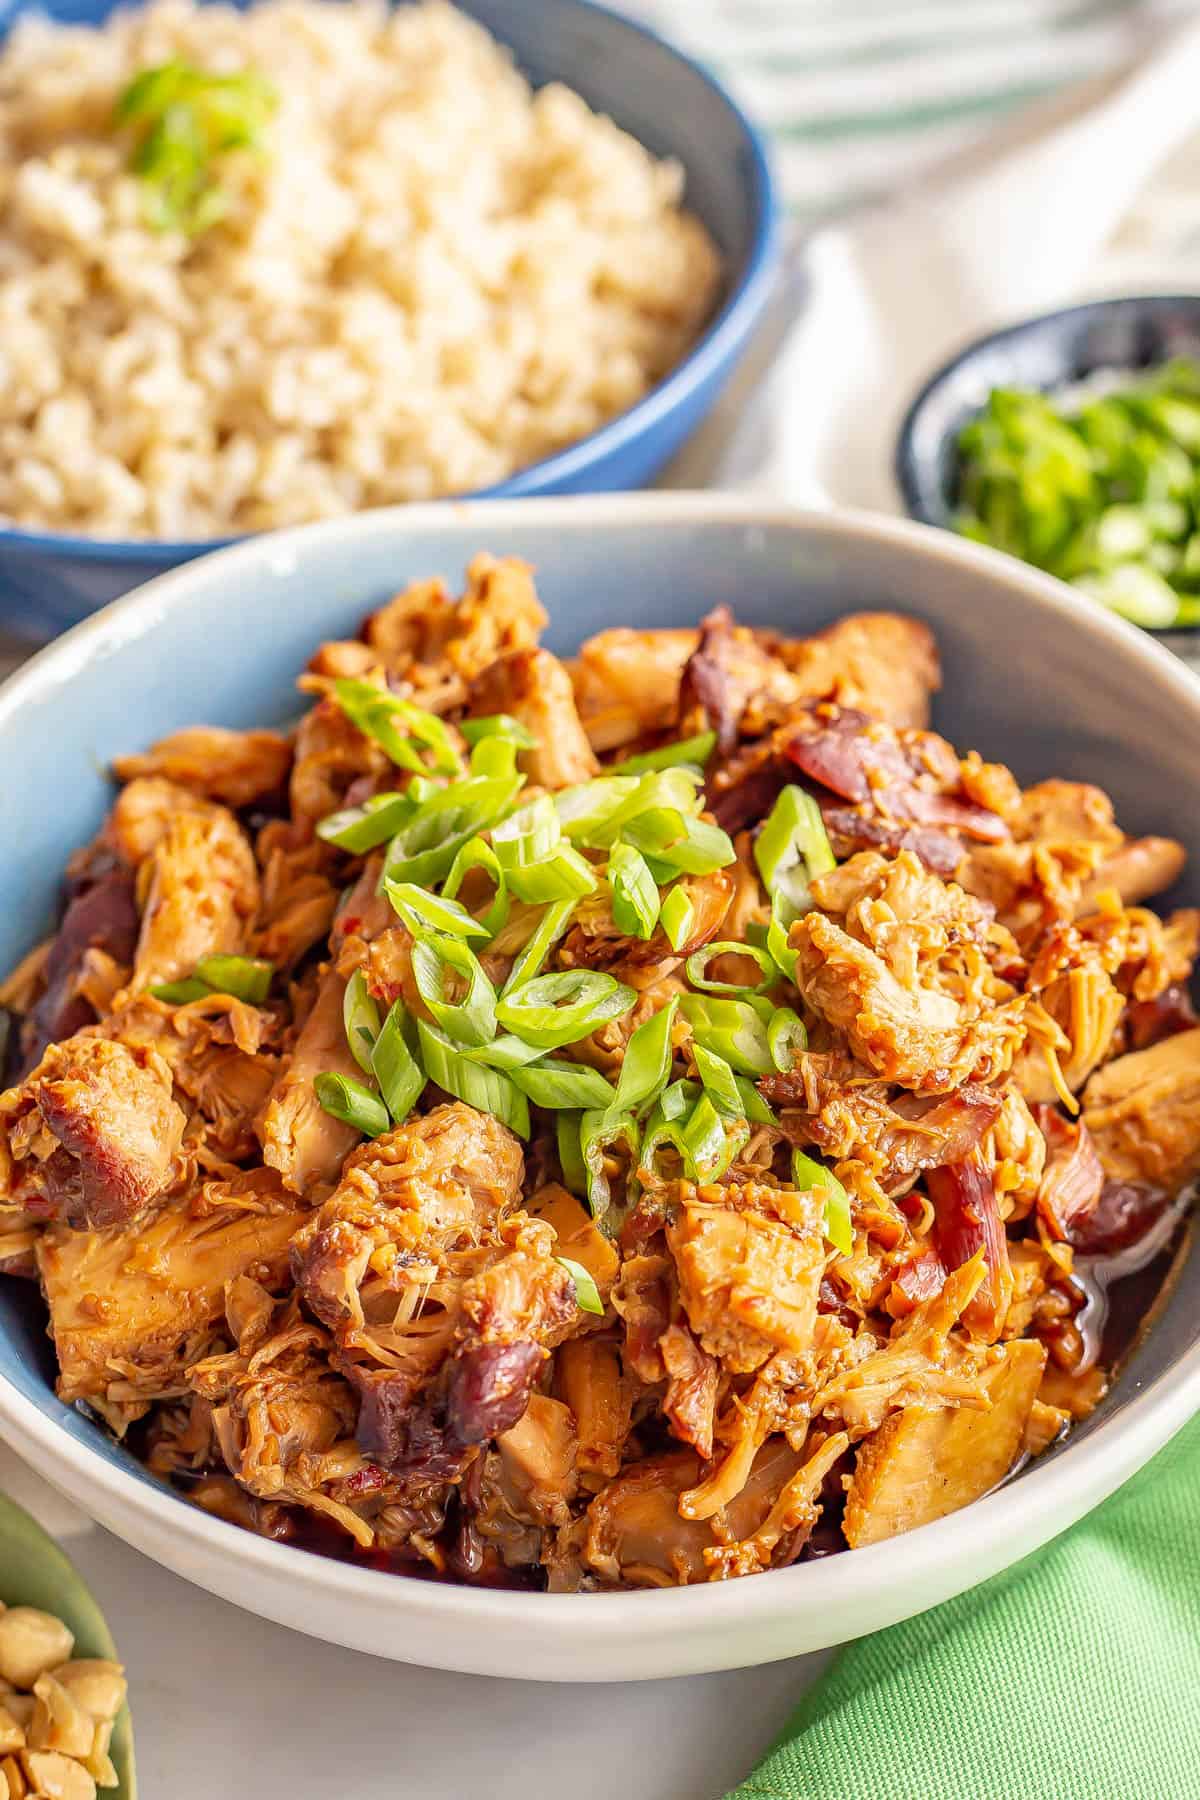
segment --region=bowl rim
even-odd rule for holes
[[[892,459],[893,478],[910,520],[950,532],[954,531],[948,515],[925,505],[920,493],[915,441],[923,413],[937,390],[980,352],[1017,340],[1039,327],[1067,319],[1100,316],[1118,309],[1145,309],[1152,313],[1160,307],[1187,307],[1195,313],[1200,326],[1200,292],[1150,291],[1125,295],[1111,295],[1031,314],[970,339],[943,361],[923,381],[906,408],[896,434]],[[1154,638],[1193,637],[1200,633],[1200,623],[1136,629]]]
[[[261,1538],[189,1505],[185,1498],[109,1461],[44,1413],[0,1371],[0,1427],[19,1451],[24,1443],[36,1451],[36,1466],[88,1506],[91,1493],[101,1493],[110,1519],[119,1514],[143,1519],[155,1545],[179,1544],[177,1559],[154,1547],[149,1553],[204,1586],[195,1557],[203,1551],[231,1571],[382,1611],[395,1620],[532,1627],[551,1644],[578,1644],[580,1632],[597,1651],[617,1651],[632,1630],[686,1631],[688,1627],[770,1623],[801,1605],[817,1611],[927,1589],[939,1568],[970,1565],[984,1545],[1012,1549],[1011,1561],[1069,1526],[1149,1459],[1200,1407],[1200,1335],[1172,1366],[1139,1391],[1137,1380],[1121,1408],[1060,1454],[952,1515],[906,1534],[905,1557],[898,1562],[885,1543],[773,1573],[769,1579],[646,1591],[553,1596],[437,1583],[360,1568]],[[166,625],[170,613],[223,573],[293,562],[313,539],[357,541],[419,530],[555,525],[592,533],[607,526],[722,523],[748,530],[784,527],[813,542],[861,538],[892,554],[934,559],[1008,585],[1125,655],[1200,716],[1200,684],[1169,651],[1123,620],[1092,605],[1059,581],[998,552],[917,522],[844,509],[814,512],[743,495],[684,491],[394,507],[263,535],[167,571],[78,624],[0,684],[0,726],[19,715],[27,700],[58,692],[86,662],[117,653],[124,641]]]
[[[556,5],[602,18],[614,27],[644,40],[693,74],[731,118],[747,156],[745,191],[755,224],[741,273],[689,351],[637,401],[586,435],[488,487],[405,504],[413,506],[540,495],[548,485],[571,480],[599,460],[615,454],[663,422],[715,376],[751,333],[770,295],[782,255],[783,203],[769,140],[723,80],[696,57],[651,26],[597,0],[553,0]],[[254,531],[198,538],[111,538],[0,525],[0,553],[53,554],[90,562],[160,563],[163,559],[196,557],[268,534]],[[388,511],[390,506],[361,510]]]

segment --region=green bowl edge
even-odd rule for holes
[[[64,1551],[26,1511],[0,1493],[0,1597],[6,1605],[34,1605],[61,1618],[75,1636],[75,1655],[120,1660],[111,1632],[97,1602]],[[98,1790],[104,1800],[138,1800],[131,1719],[127,1705],[116,1721],[110,1753],[120,1778],[118,1787]]]

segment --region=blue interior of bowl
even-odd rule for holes
[[[1023,571],[999,557],[975,556],[941,536],[818,518],[799,523],[712,518],[701,505],[662,500],[649,524],[647,506],[580,502],[395,511],[252,542],[193,565],[75,632],[0,691],[0,764],[5,770],[5,855],[0,881],[0,970],[10,967],[53,923],[64,862],[95,832],[112,798],[105,768],[112,758],[189,722],[244,726],[282,721],[297,712],[294,678],[321,639],[355,633],[365,612],[412,578],[438,573],[455,582],[476,550],[518,554],[536,564],[540,593],[552,617],[548,643],[562,653],[609,624],[686,625],[727,601],[745,621],[803,634],[853,609],[892,608],[927,619],[937,634],[946,673],[935,721],[956,743],[1008,764],[1026,781],[1053,774],[1096,782],[1110,792],[1127,829],[1178,835],[1193,859],[1183,896],[1200,899],[1200,814],[1190,798],[1200,757],[1200,692],[1120,653],[1129,634],[1077,612],[1048,609],[1029,591]],[[99,1426],[56,1400],[42,1307],[26,1283],[0,1278],[0,1373],[45,1414],[108,1460],[142,1472]],[[1170,1367],[1196,1337],[1200,1306],[1200,1262],[1192,1257],[1154,1331],[1096,1418],[1104,1418]]]
[[[686,173],[686,203],[704,223],[722,252],[726,268],[724,296],[716,317],[690,354],[643,401],[578,443],[515,474],[487,494],[504,497],[637,489],[649,483],[704,419],[744,349],[772,291],[779,240],[778,205],[764,138],[710,73],[643,27],[588,0],[458,0],[509,50],[535,87],[556,80],[569,85],[657,154],[678,159]],[[0,624],[37,638],[48,638],[145,579],[227,541],[108,541],[66,534],[0,530]],[[98,25],[130,0],[10,0],[0,7],[0,36],[23,13],[36,11],[64,23]]]

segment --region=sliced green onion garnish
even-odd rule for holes
[[[573,841],[589,843],[594,835],[604,830],[626,802],[637,790],[639,783],[635,778],[602,777],[595,780],[557,791],[552,798],[563,830]]]
[[[513,742],[519,749],[528,750],[537,748],[537,739],[522,722],[510,715],[502,713],[479,718],[467,719],[460,722],[459,729],[465,741],[472,747],[488,737],[497,737]]]
[[[391,1122],[387,1108],[379,1096],[353,1077],[331,1072],[323,1072],[314,1077],[313,1088],[320,1105],[327,1113],[370,1138],[376,1138],[388,1130]]]
[[[657,1109],[663,1118],[669,1121],[681,1120],[689,1113],[700,1097],[702,1090],[701,1084],[686,1078],[680,1078],[664,1089],[658,1100]]]
[[[663,899],[660,915],[661,926],[672,948],[677,951],[687,942],[694,928],[695,908],[689,896],[682,887],[673,887]]]
[[[581,1150],[581,1114],[561,1110],[555,1115],[556,1142],[563,1183],[571,1193],[582,1198],[588,1194],[588,1174]]]
[[[688,738],[664,745],[655,750],[635,755],[611,766],[607,773],[619,776],[638,775],[679,765],[690,765],[702,769],[716,745],[716,732],[708,731]]]
[[[552,1110],[605,1108],[611,1106],[616,1097],[614,1088],[598,1071],[586,1065],[564,1060],[547,1058],[542,1061],[512,1068],[510,1078],[535,1105]]]
[[[431,936],[414,941],[411,954],[413,974],[417,989],[430,1014],[448,1034],[462,1044],[479,1046],[488,1043],[496,1033],[496,991],[470,947],[461,939]],[[458,1000],[446,997],[447,974],[457,975],[466,986],[466,990]]]
[[[582,1114],[580,1122],[580,1153],[586,1172],[586,1198],[593,1217],[602,1218],[610,1208],[612,1200],[610,1179],[604,1165],[607,1157],[623,1152],[627,1158],[630,1170],[636,1168],[638,1159],[639,1129],[631,1114],[612,1115],[610,1111],[590,1110]]]
[[[489,1043],[477,1047],[463,1046],[463,1053],[473,1061],[508,1072],[539,1060],[545,1054],[539,1046],[531,1045],[513,1034],[503,1034],[492,1039]]]
[[[566,899],[576,900],[593,891],[598,886],[598,878],[591,864],[570,844],[560,843],[544,860],[533,866],[512,866],[507,871],[508,885],[515,896],[529,903],[546,903]]]
[[[169,1004],[181,1005],[210,997],[214,990],[206,983],[194,977],[190,977],[149,987],[149,992],[152,997]]]
[[[767,1043],[775,1068],[782,1072],[789,1072],[795,1065],[795,1052],[807,1050],[808,1041],[806,1029],[798,1014],[792,1008],[780,1007],[772,1015],[767,1024]]]
[[[489,936],[488,929],[453,898],[436,895],[411,883],[389,881],[385,881],[385,891],[394,909],[414,937],[432,932],[463,938]]]
[[[678,1006],[678,996],[672,996],[667,1005],[656,1012],[632,1033],[625,1048],[614,1106],[614,1111],[635,1113],[651,1104],[668,1082],[673,1058],[672,1031]]]
[[[567,970],[534,977],[515,990],[508,990],[495,1009],[498,1021],[518,1036],[547,1050],[557,1048],[591,1034],[602,1024],[627,1012],[636,1003],[637,993],[606,973],[586,970]]]
[[[200,959],[195,967],[194,976],[216,992],[230,995],[252,1004],[260,1004],[266,1000],[274,973],[274,966],[270,961],[238,955],[214,953]]]
[[[854,1237],[850,1202],[846,1190],[833,1174],[820,1163],[798,1150],[792,1150],[792,1178],[795,1186],[804,1191],[820,1190],[825,1193],[824,1235],[842,1255],[848,1255],[853,1251]]]
[[[416,773],[425,773],[429,770],[452,775],[461,772],[462,762],[444,722],[435,715],[370,683],[350,678],[340,678],[334,682],[334,695],[344,714],[361,731],[379,745],[394,764]],[[422,747],[430,754],[427,762],[419,752]]]
[[[696,1069],[705,1089],[719,1110],[727,1117],[736,1118],[744,1116],[744,1106],[742,1094],[737,1085],[737,1078],[726,1060],[696,1041],[692,1043],[691,1052]]]
[[[755,858],[762,880],[772,898],[781,897],[791,911],[780,921],[787,924],[811,907],[810,881],[836,866],[819,807],[811,795],[796,785],[784,787],[754,843]]]
[[[734,1070],[749,1075],[764,1075],[774,1070],[766,1035],[766,1024],[774,1009],[765,1001],[755,1004],[756,996],[733,1000],[714,996],[689,994],[683,996],[680,1003],[682,1012],[691,1027],[694,1040],[724,1058]]]
[[[757,993],[778,983],[778,971],[773,959],[768,952],[743,941],[713,941],[689,956],[685,966],[687,977],[693,987],[704,992],[716,994],[741,994],[750,991]],[[748,990],[744,983],[717,981],[708,977],[706,971],[710,962],[719,956],[728,954],[744,957],[754,962],[762,977],[756,988]]]
[[[719,827],[699,818],[685,816],[668,809],[653,809],[630,820],[622,829],[622,835],[627,841],[655,858],[671,871],[700,875],[728,866],[737,859],[730,837]]]
[[[389,843],[379,890],[387,879],[429,887],[445,877],[462,847],[475,835],[499,820],[508,810],[522,786],[522,776],[505,777],[471,777],[426,796]]]
[[[472,1061],[440,1031],[422,1019],[417,1019],[420,1058],[431,1081],[463,1102],[498,1118],[519,1136],[528,1139],[530,1128],[528,1101],[505,1074]]]
[[[363,969],[356,969],[347,982],[343,1002],[343,1020],[348,1045],[359,1066],[368,1074],[372,1073],[372,1056],[381,1028],[380,1014],[375,1000],[368,990]]]
[[[767,948],[782,974],[789,980],[794,981],[799,952],[788,944],[790,923],[799,915],[783,893],[779,892],[773,896],[771,918],[766,935]]]
[[[324,841],[355,855],[365,854],[392,838],[416,809],[414,800],[409,793],[390,793],[374,797],[360,806],[341,810],[328,815],[316,825],[316,835]]]
[[[495,936],[507,921],[511,905],[506,876],[498,858],[483,838],[475,836],[460,848],[445,880],[442,893],[443,899],[449,901],[457,897],[467,873],[480,868],[495,884],[494,898],[478,921],[487,936]]]
[[[547,906],[530,937],[515,960],[501,992],[501,998],[507,998],[537,975],[550,951],[565,932],[577,905],[575,897],[566,897]]]
[[[393,1120],[400,1123],[408,1116],[426,1084],[426,1076],[410,1049],[406,1033],[409,1021],[403,1002],[398,1000],[392,1006],[377,1037],[371,1061],[372,1071],[378,1080],[381,1093]]]
[[[607,878],[611,893],[611,908],[614,922],[619,930],[630,936],[645,940],[651,937],[659,917],[660,905],[659,891],[644,858],[638,851],[623,843],[618,843],[611,849],[607,869]]]
[[[706,1095],[702,1095],[692,1110],[683,1129],[683,1140],[687,1148],[687,1154],[696,1173],[695,1178],[703,1182],[712,1180],[722,1168],[722,1159],[728,1162],[726,1135],[721,1119],[711,1099]]]
[[[742,1111],[749,1122],[774,1126],[778,1123],[775,1113],[766,1100],[759,1094],[752,1081],[741,1075],[734,1076],[742,1101]]]
[[[516,773],[518,748],[511,739],[493,736],[481,739],[471,750],[469,764],[472,776],[489,778],[510,777]]]
[[[601,1316],[605,1310],[594,1277],[579,1263],[563,1256],[556,1256],[555,1259],[571,1277],[574,1282],[577,1302],[582,1311]]]
[[[502,866],[509,872],[540,863],[554,850],[562,835],[562,828],[550,794],[543,794],[521,807],[493,829],[491,836],[492,846]]]

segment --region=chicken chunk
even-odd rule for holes
[[[292,1200],[258,1175],[210,1185],[189,1204],[170,1205],[132,1229],[80,1232],[55,1224],[43,1234],[36,1253],[60,1369],[59,1393],[68,1403],[83,1399],[103,1407],[110,1422],[136,1417],[151,1400],[186,1392],[186,1369],[213,1348],[222,1331],[226,1284],[245,1273],[273,1286],[286,1276],[288,1242],[304,1216]]]
[[[890,863],[873,853],[862,854],[813,884],[818,906],[792,925],[789,942],[797,952],[796,981],[806,1004],[844,1034],[860,1063],[884,1078],[923,1093],[945,1093],[967,1081],[990,1081],[1007,1070],[1023,1042],[1025,1000],[993,974],[988,959],[991,935],[988,912],[953,884],[943,884],[905,850]]]
[[[1045,1347],[1032,1339],[1011,1341],[982,1379],[989,1403],[987,1409],[905,1407],[894,1414],[861,1446],[847,1499],[844,1528],[847,1541],[855,1548],[882,1541],[934,1521],[983,1496],[1006,1475],[1022,1452],[1028,1420],[1036,1398],[1046,1359]]]
[[[0,1197],[40,1218],[57,1218],[95,1228],[127,1224],[176,1183],[182,1173],[179,1153],[186,1117],[174,1099],[170,1066],[153,1051],[137,1054],[121,1043],[87,1033],[48,1048],[40,1064],[21,1085],[0,1096],[0,1127],[7,1137],[7,1156],[1,1147]]]
[[[27,1067],[37,1063],[48,1044],[71,1036],[74,1032],[95,1021],[98,1011],[89,996],[89,978],[98,951],[111,961],[117,983],[123,983],[133,958],[140,925],[133,874],[123,868],[112,869],[72,895],[44,965],[42,992],[24,1021],[21,1045]]]
[[[291,764],[291,746],[277,733],[263,730],[235,731],[214,727],[194,727],[180,731],[156,743],[149,751],[116,759],[114,771],[121,782],[147,777],[162,777],[197,794],[236,809],[276,794],[285,786]]]
[[[1160,1187],[1177,1188],[1200,1168],[1200,1027],[1194,1027],[1108,1063],[1091,1077],[1083,1093],[1083,1120],[1107,1176],[1119,1181],[1146,1181]]]
[[[258,909],[260,897],[258,876],[251,845],[232,814],[223,808],[214,808],[209,814],[179,813],[172,817],[150,858],[149,884],[128,995],[191,975],[201,958],[214,953],[244,951],[251,921]]]
[[[358,1079],[360,1072],[347,1043],[343,1020],[343,1005],[346,982],[335,970],[326,970],[312,1009],[299,1035],[286,1071],[275,1083],[265,1107],[259,1129],[264,1161],[281,1174],[285,1186],[295,1193],[304,1194],[335,1180],[343,1162],[360,1138],[358,1133],[323,1110],[313,1087],[314,1076],[326,1071]]]
[[[683,1192],[677,1218],[667,1227],[667,1241],[677,1270],[681,1302],[701,1347],[736,1372],[756,1370],[778,1348],[801,1352],[811,1343],[826,1255],[822,1232],[823,1197],[759,1186]]]
[[[530,648],[511,652],[488,664],[472,683],[468,695],[469,712],[478,718],[504,712],[520,721],[537,740],[536,747],[519,755],[519,766],[532,783],[552,790],[587,781],[597,774],[599,765],[579,719],[571,679],[560,661],[545,649]]]

